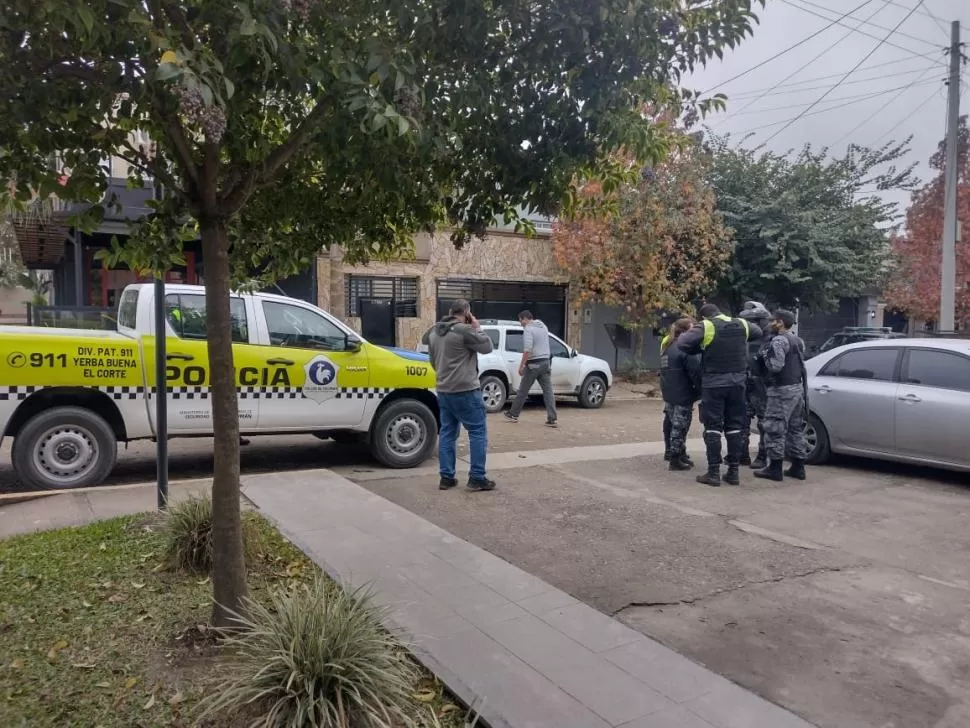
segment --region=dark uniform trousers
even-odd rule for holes
[[[742,383],[737,385],[713,387],[703,386],[702,393],[700,415],[705,429],[704,437],[707,453],[708,465],[713,466],[722,464],[722,433],[726,442],[726,461],[729,466],[739,464],[744,444],[744,428],[747,421],[746,385]]]

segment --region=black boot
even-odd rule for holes
[[[769,460],[768,465],[764,468],[754,472],[755,477],[774,481],[778,482],[782,482],[784,477],[782,472],[783,460]]]
[[[750,466],[752,463],[749,452],[746,447],[742,452],[739,463],[742,466]]]
[[[664,461],[670,461],[671,459],[671,453],[669,447],[665,447],[664,454]]]
[[[696,482],[713,487],[718,487],[721,485],[720,466],[709,466],[707,472],[700,475],[696,476]]]
[[[806,479],[805,460],[801,459],[793,459],[789,468],[784,471],[784,475],[795,479],[803,481]]]
[[[717,431],[705,430],[703,437],[705,443],[708,468],[707,473],[697,476],[696,480],[700,483],[711,486],[718,486],[721,484],[720,467],[722,460],[722,437],[720,432]]]
[[[740,485],[739,467],[736,465],[729,465],[727,471],[724,476],[724,480],[727,484],[736,486]]]
[[[767,460],[763,455],[759,453],[755,460],[750,463],[751,467],[755,469],[764,469],[767,465]]]
[[[683,471],[691,469],[693,466],[693,462],[688,459],[686,455],[682,454],[672,455],[669,462],[668,469],[671,471]]]

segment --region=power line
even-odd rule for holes
[[[833,143],[832,146],[836,146],[846,139],[850,137],[862,127],[875,118],[883,111],[899,99],[908,90],[915,86],[922,85],[920,82],[930,71],[935,69],[930,68],[925,70],[917,79],[898,90],[898,92],[870,115]]]
[[[860,21],[855,29],[851,29],[821,51],[805,63],[798,67],[781,81],[786,82],[803,71],[809,66],[821,57],[832,50],[850,36],[854,30],[861,26],[866,21]],[[773,90],[769,87],[735,113],[730,113],[723,119],[719,123],[734,116],[741,115],[749,108],[756,103]],[[886,6],[877,6],[876,10],[871,13],[866,20],[870,19],[883,10]]]
[[[787,129],[799,119],[807,114],[813,108],[823,101],[830,93],[836,89],[853,73],[878,50],[882,47],[898,28],[902,26],[916,11],[923,4],[924,0],[918,0],[916,6],[908,12],[884,38],[877,44],[851,69],[797,117],[775,132],[765,141],[766,144]]]
[[[785,89],[798,84],[789,84],[776,87],[769,87],[761,91],[771,91],[773,96],[780,96],[785,95],[798,94],[827,88],[829,84]],[[914,69],[892,74],[887,74],[846,81],[842,86],[854,85],[876,81],[908,76],[919,73],[925,73],[928,69]],[[750,98],[761,92],[751,92],[742,94],[733,94],[728,97],[729,101],[734,100],[744,100]],[[837,77],[842,74],[833,74],[830,78]]]
[[[944,34],[949,43],[950,37],[950,31],[940,19],[926,6],[920,9],[920,13],[933,20]],[[888,4],[905,9],[908,9],[908,7],[892,0],[882,0]]]
[[[855,32],[873,39],[879,40],[888,46],[893,47],[919,57],[933,60],[933,57],[925,53],[921,53],[914,50],[898,44],[886,41],[878,36],[856,28]],[[790,0],[780,0],[784,3],[803,12],[813,15],[822,19],[829,20],[836,24],[845,26],[846,24],[842,22],[846,15],[838,19],[833,20],[828,16],[812,10],[796,5]],[[855,11],[851,11],[847,15],[851,15]],[[887,28],[881,28],[887,30]]]
[[[768,89],[779,88],[786,88],[814,82],[836,78],[842,75],[842,72],[804,79],[801,81],[789,84],[779,84],[768,87]],[[913,57],[899,58],[881,63],[862,67],[860,71],[872,70],[888,66],[911,62],[919,58],[914,56]],[[919,72],[920,68],[882,76],[876,76],[869,79],[865,79],[848,82],[846,83],[857,83],[867,80],[874,80]],[[765,90],[765,88],[758,88],[732,95],[731,98],[745,98]],[[824,84],[823,86],[814,88],[825,88]]]
[[[800,119],[823,114],[883,96],[887,92],[875,92],[866,96],[849,99],[833,106],[810,112],[806,110],[793,117],[745,130],[748,132],[752,132],[770,128],[784,124],[788,125]],[[765,143],[775,136],[774,133]]]
[[[745,76],[758,69],[820,35],[838,23],[838,21],[832,21],[827,25],[800,41],[786,48],[767,59],[728,79],[708,89],[702,93],[706,94],[711,92]],[[840,20],[868,5],[871,0],[866,0],[855,8],[841,16]]]
[[[939,47],[940,44],[926,39],[905,33],[897,32],[897,36],[910,39],[934,47]],[[833,12],[831,9],[810,0],[795,0],[803,5],[807,5],[829,13]],[[885,31],[890,29],[886,27],[875,23],[870,23],[868,17],[862,24],[871,26],[874,28]],[[897,5],[894,3],[890,3],[885,0],[882,1],[887,5]],[[812,12],[804,8],[793,6],[806,12]],[[786,0],[787,4],[791,5],[792,3]],[[855,20],[855,18],[850,18],[850,20]]]
[[[871,99],[880,96],[898,91],[901,92],[917,86],[924,86],[928,83],[937,83],[934,79],[920,81],[918,80],[901,86],[858,94],[836,97],[828,100],[834,102]],[[791,110],[792,104],[754,110],[745,112],[743,111],[736,112],[733,116],[738,116],[748,114],[760,114],[783,110]],[[922,73],[925,76],[932,69],[927,69]]]

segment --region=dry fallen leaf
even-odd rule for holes
[[[12,661],[9,666],[12,669],[23,669],[25,666],[25,661],[21,658],[17,658]]]
[[[86,608],[91,608],[93,605],[89,602],[87,600],[83,600],[82,603],[82,605]]]
[[[70,644],[64,640],[60,640],[53,644],[47,654],[47,658],[52,661],[57,659],[58,654],[61,650],[66,649]]]
[[[150,614],[149,613],[145,613],[140,616],[135,620],[138,622],[143,622],[147,620],[152,618]]]
[[[107,681],[103,681],[96,684],[96,687],[103,688],[110,688],[111,684]]]
[[[172,696],[169,701],[170,705],[175,706],[179,705],[184,699],[181,693],[182,692],[178,692]]]
[[[145,587],[145,583],[132,582],[131,584],[134,589],[139,590]]]
[[[414,693],[412,697],[416,700],[423,703],[430,703],[434,701],[437,696],[435,692],[428,690]]]
[[[97,667],[97,665],[92,663],[72,663],[71,667],[78,669],[93,669]]]
[[[145,704],[143,707],[144,710],[148,710],[155,706],[156,699],[154,693]]]
[[[124,685],[124,689],[129,690],[135,686],[139,681],[137,677],[129,677],[126,681]]]
[[[124,595],[118,594],[114,594],[108,597],[107,601],[112,604],[118,604],[123,602],[127,599]]]
[[[107,544],[104,542],[102,542],[99,547],[99,550],[103,552],[107,550]]]
[[[207,577],[206,578],[202,580],[197,582],[198,585],[205,585],[209,583],[211,578]]]

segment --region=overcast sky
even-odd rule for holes
[[[960,20],[966,54],[970,53],[970,0],[927,0],[879,47],[880,41],[905,17],[918,0],[871,0],[838,24],[823,30],[832,21],[862,4],[865,0],[768,0],[765,8],[757,10],[761,22],[739,48],[686,81],[685,85],[705,91],[728,94],[728,111],[708,118],[707,122],[717,134],[728,132],[737,140],[748,131],[755,134],[744,146],[754,146],[763,142],[776,152],[799,148],[806,142],[831,148],[832,155],[841,156],[850,142],[871,146],[913,135],[909,160],[919,162],[918,175],[925,180],[931,176],[926,162],[945,133],[947,59],[943,50],[949,43],[951,20]],[[964,66],[961,114],[970,109],[970,69]],[[801,41],[801,45],[735,80],[730,80]],[[834,85],[861,60],[863,64],[835,89]],[[889,198],[906,205],[909,196],[895,194]],[[808,108],[828,91],[828,95],[812,109]],[[805,115],[790,125],[786,123],[805,111]]]

